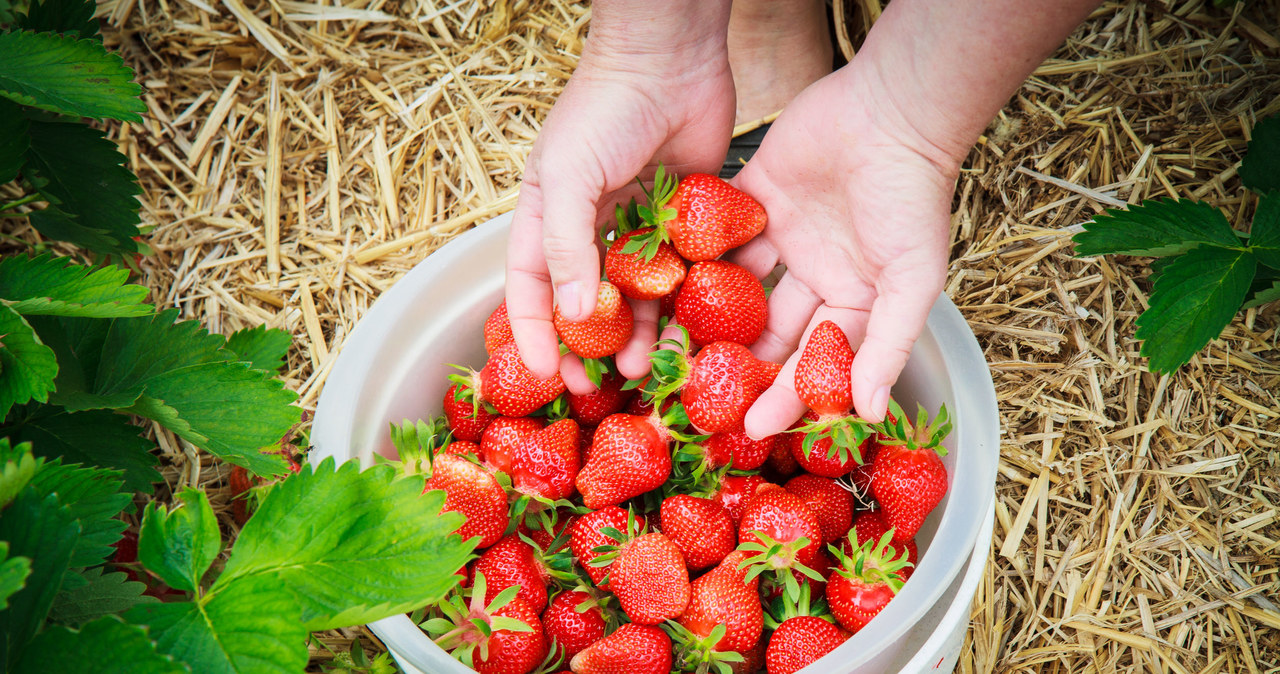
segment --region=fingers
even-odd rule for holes
[[[937,299],[945,280],[945,258],[936,264],[912,264],[900,266],[900,274],[887,269],[883,276],[880,291],[872,306],[866,326],[866,335],[858,347],[852,368],[852,392],[857,414],[876,423],[884,418],[891,389],[909,358],[913,345],[925,326],[930,309]]]
[[[542,184],[542,248],[556,305],[567,320],[573,321],[582,320],[591,314],[595,307],[600,275],[599,253],[595,243],[596,239],[597,203],[601,193],[601,185],[592,186],[592,181],[552,171]]]
[[[770,294],[768,305],[769,310],[765,329],[760,338],[750,347],[757,359],[780,362],[795,351],[802,335],[822,300],[792,274],[785,274]]]
[[[743,267],[758,279],[763,279],[771,273],[779,262],[779,254],[764,237],[757,237],[746,244],[730,252],[727,259],[731,262]]]
[[[586,395],[596,391],[597,387],[593,384],[586,372],[585,366],[579,357],[572,353],[567,353],[560,358],[560,374],[569,392],[575,395]]]
[[[526,365],[535,376],[545,378],[553,376],[559,368],[558,338],[552,322],[552,295],[547,268],[542,252],[541,194],[536,182],[530,178],[524,185],[513,216],[511,231],[508,242],[506,293],[508,312],[514,340]]]
[[[634,329],[632,336],[623,348],[615,355],[615,362],[620,373],[628,379],[642,379],[650,373],[648,355],[657,340],[657,323],[660,311],[660,301],[631,301],[633,313]]]

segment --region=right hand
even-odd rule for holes
[[[715,173],[723,161],[731,135],[735,109],[734,87],[721,32],[699,39],[686,33],[649,29],[651,41],[636,36],[636,23],[622,24],[620,34],[610,35],[610,26],[592,24],[592,34],[575,73],[547,117],[526,164],[523,183],[513,219],[508,251],[506,297],[514,337],[524,361],[535,376],[550,377],[559,370],[571,392],[586,393],[594,389],[575,356],[561,358],[552,320],[553,302],[570,321],[588,317],[594,309],[601,270],[596,224],[613,219],[614,205],[633,195],[636,176],[651,176],[659,162],[678,175],[696,172]],[[622,375],[639,379],[650,371],[647,356],[657,337],[658,302],[632,302],[637,327],[631,341],[615,358]]]

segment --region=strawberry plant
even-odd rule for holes
[[[24,15],[0,12],[0,191],[5,225],[24,219],[44,238],[67,241],[83,251],[77,259],[61,257],[14,236],[0,261],[0,672],[299,672],[307,666],[309,632],[360,624],[432,603],[458,582],[453,573],[474,546],[453,535],[463,516],[442,512],[446,495],[385,465],[361,472],[356,465],[298,466],[291,441],[303,416],[278,376],[291,342],[287,333],[258,326],[224,337],[146,303],[147,288],[129,282],[129,270],[110,263],[141,254],[136,179],[122,165],[123,157],[103,132],[82,123],[84,118],[137,121],[142,107],[132,73],[98,38],[93,1],[37,0]],[[288,479],[258,489],[260,504],[228,549],[205,492],[188,488],[176,493],[171,508],[152,501],[141,514],[140,532],[127,532],[123,515],[139,493],[150,494],[161,477],[153,444],[133,420],[152,421],[190,444],[235,465],[241,483],[292,473]]]
[[[1258,122],[1238,172],[1244,186],[1259,195],[1251,229],[1247,234],[1233,228],[1221,211],[1208,203],[1165,199],[1149,200],[1126,210],[1111,209],[1083,226],[1086,230],[1074,236],[1077,256],[1120,254],[1157,257],[1152,264],[1152,289],[1147,308],[1137,320],[1136,338],[1143,340],[1140,353],[1148,358],[1151,371],[1169,372],[1186,363],[1228,325],[1239,310],[1259,306],[1280,299],[1280,116],[1273,116]]]

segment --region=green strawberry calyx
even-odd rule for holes
[[[942,405],[934,418],[930,420],[927,412],[923,405],[918,404],[917,416],[914,424],[909,420],[900,405],[891,399],[888,412],[884,421],[874,425],[875,430],[880,434],[879,442],[884,445],[900,445],[912,450],[921,449],[932,449],[942,456],[946,456],[947,450],[942,443],[951,432],[952,426],[946,406]]]
[[[857,543],[856,527],[847,534],[851,549],[850,554],[846,554],[838,546],[830,545],[829,549],[837,560],[836,572],[847,579],[860,581],[868,584],[883,583],[889,586],[895,595],[902,587],[904,582],[899,572],[912,564],[908,560],[909,553],[904,546],[900,552],[891,545],[895,531],[891,529],[883,534],[878,540],[869,540],[861,544]]]
[[[493,615],[515,599],[520,589],[518,585],[506,588],[487,604],[483,601],[487,590],[484,574],[477,572],[471,590],[457,590],[435,607],[441,615],[425,620],[420,626],[433,636],[434,642],[469,667],[474,667],[474,652],[479,649],[481,660],[487,660],[489,641],[494,632],[501,630],[512,632],[530,632],[534,629],[524,622],[514,618]]]
[[[700,637],[684,626],[672,620],[668,620],[658,626],[671,638],[673,645],[672,671],[708,674],[713,671],[717,674],[732,674],[733,670],[732,665],[746,661],[744,656],[738,652],[715,650],[727,632],[727,626],[722,623],[717,624],[706,637]]]

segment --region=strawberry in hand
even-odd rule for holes
[[[601,281],[598,287],[598,295],[594,312],[584,319],[573,321],[568,319],[557,309],[552,319],[560,338],[571,351],[585,359],[598,359],[615,353],[621,349],[632,335],[633,325],[633,313],[630,305],[616,286],[608,281]]]
[[[827,477],[839,477],[851,471],[862,462],[862,451],[868,445],[873,434],[870,424],[850,413],[853,406],[850,375],[855,355],[843,330],[834,321],[824,320],[811,331],[795,369],[794,384],[797,395],[810,410],[801,423],[788,431],[799,436],[790,438],[791,453],[805,470]]]
[[[652,189],[646,190],[648,203],[638,209],[641,218],[654,228],[646,243],[653,246],[669,241],[684,259],[695,262],[715,259],[727,251],[747,243],[764,229],[767,221],[765,210],[755,199],[716,176],[697,173],[679,179],[659,165]]]
[[[678,391],[682,405],[691,425],[700,432],[707,434],[732,432],[742,429],[743,419],[753,403],[772,382],[779,369],[777,364],[755,358],[748,349],[740,344],[724,341],[711,343],[689,358],[686,340],[679,344],[681,349],[660,349],[652,353],[654,389],[652,395],[655,400],[664,400]]]
[[[695,264],[690,269],[676,296],[674,315],[676,323],[686,328],[693,343],[700,346],[717,341],[728,341],[750,346],[762,335],[768,321],[768,304],[763,286],[759,280],[743,267],[725,260],[710,260]]]

